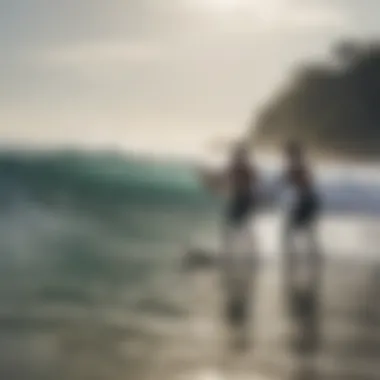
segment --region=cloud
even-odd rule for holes
[[[205,36],[224,34],[236,39],[237,43],[245,37],[257,39],[264,35],[276,36],[285,32],[307,33],[312,32],[331,33],[352,31],[353,25],[353,20],[348,8],[339,3],[323,0],[182,0],[183,4],[187,4],[188,18],[196,20],[197,30],[194,30],[193,25],[186,24],[192,34],[199,34],[201,42],[205,40]],[[181,27],[177,35],[181,36]]]
[[[299,28],[308,29],[344,28],[350,26],[350,20],[347,13],[342,9],[330,5],[316,4],[309,4],[307,5],[301,5],[290,7],[289,10],[284,12],[280,25]]]
[[[107,65],[141,64],[159,61],[163,56],[162,48],[158,44],[152,43],[135,41],[129,42],[107,41],[98,41],[94,42],[78,43],[65,46],[55,47],[36,53],[35,58],[40,62],[51,66],[62,67],[93,67]]]
[[[180,13],[171,14],[171,19],[167,13],[154,12],[155,16],[145,10],[145,30],[150,36],[146,35],[142,38],[129,36],[129,40],[124,40],[122,36],[117,40],[112,38],[101,40],[95,34],[93,40],[82,39],[80,43],[74,39],[66,43],[61,41],[58,46],[50,44],[43,49],[33,52],[32,62],[55,68],[88,69],[96,70],[115,67],[151,64],[170,59],[184,59],[190,55],[207,53],[208,49],[202,49],[202,46],[212,46],[209,50],[215,52],[215,46],[232,42],[240,46],[245,40],[243,35],[258,38],[258,33],[275,34],[290,30],[309,30],[344,29],[350,25],[350,20],[345,10],[326,2],[308,0],[181,0],[182,8]],[[152,25],[152,20],[161,27],[155,29],[154,35],[149,32]],[[174,7],[173,3],[168,4],[163,9]],[[222,19],[219,18],[221,9],[224,13]],[[165,28],[170,26],[170,32]],[[145,0],[146,7],[149,0]],[[193,5],[189,8],[184,5]],[[227,39],[227,35],[232,39]]]
[[[116,40],[95,40],[90,41],[72,42],[56,46],[52,46],[30,49],[24,52],[24,57],[22,60],[39,71],[46,71],[45,76],[49,75],[56,75],[57,72],[71,80],[79,77],[90,82],[96,83],[111,84],[123,77],[136,75],[137,71],[149,67],[156,66],[167,57],[167,53],[164,46],[159,43],[141,40],[130,41]]]
[[[350,26],[351,22],[347,12],[341,8],[327,3],[319,2],[283,0],[252,0],[249,6],[245,6],[247,11],[250,7],[255,14],[259,27],[270,32],[298,29],[309,30],[320,30],[340,28],[346,28]]]

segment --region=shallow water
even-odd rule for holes
[[[115,379],[191,379],[250,378],[260,378],[253,360],[236,359],[230,349],[228,333],[223,322],[221,290],[215,270],[187,275],[180,269],[181,259],[189,247],[199,246],[218,251],[220,206],[200,191],[190,170],[171,165],[109,158],[54,155],[31,160],[14,156],[0,159],[1,187],[2,198],[0,223],[0,378],[20,380],[49,379]],[[322,221],[321,236],[323,249],[334,256],[362,258],[377,255],[379,226],[376,219],[353,217],[344,219],[331,216]],[[261,216],[254,231],[260,255],[265,259],[279,259],[281,220],[277,214]],[[267,285],[270,312],[265,309],[266,302],[260,300],[261,320],[278,313],[278,276],[274,273],[262,276]],[[262,328],[262,342],[280,335],[284,321],[279,320],[274,329]]]

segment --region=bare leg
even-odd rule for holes
[[[308,254],[309,266],[311,270],[312,275],[311,282],[316,290],[319,289],[321,281],[323,267],[323,263],[322,254],[318,241],[317,230],[317,225],[311,225],[306,232]]]
[[[245,235],[244,239],[246,243],[245,249],[246,254],[244,260],[245,267],[246,271],[245,275],[246,277],[246,284],[245,284],[247,293],[246,296],[246,307],[247,309],[246,322],[244,330],[245,339],[249,339],[250,335],[250,323],[247,323],[251,320],[250,316],[250,312],[254,311],[256,303],[255,299],[257,294],[256,289],[257,284],[258,264],[258,255],[254,232],[252,229],[252,223],[247,223],[245,230]]]
[[[253,233],[250,222],[245,225],[243,225],[239,231],[238,239],[242,243],[239,249],[240,256],[236,263],[239,267],[238,268],[239,272],[236,274],[239,276],[238,281],[240,287],[239,291],[242,295],[242,296],[248,300],[250,299],[253,284],[254,276],[255,255],[255,247]]]
[[[304,340],[305,345],[304,349],[313,350],[317,349],[319,338],[319,304],[322,272],[323,268],[322,257],[318,244],[318,239],[316,227],[315,225],[310,225],[304,230],[305,236],[306,250],[303,252],[306,254],[307,264],[308,283],[306,290],[303,308],[303,318]]]
[[[253,237],[250,223],[246,223],[238,226],[234,232],[234,256],[231,261],[233,266],[230,270],[231,281],[229,285],[228,308],[229,317],[233,327],[233,332],[234,340],[233,344],[235,348],[245,349],[248,343],[249,338],[250,314],[252,284],[253,258]]]
[[[240,248],[241,253],[241,257],[239,261],[241,269],[241,274],[248,282],[252,277],[252,273],[254,268],[256,252],[255,251],[255,242],[253,234],[252,227],[251,223],[247,223],[242,226],[239,232],[238,238],[242,245]]]
[[[232,258],[236,232],[234,227],[229,225],[225,225],[223,230],[222,241],[221,253],[220,260],[220,265],[222,281],[223,291],[224,289],[225,294],[230,292],[231,275],[233,271],[233,262]]]
[[[284,283],[283,281],[285,299],[289,300],[291,296],[293,285],[293,278],[295,267],[296,246],[295,245],[295,235],[296,231],[288,222],[284,229],[283,236],[283,249],[284,255],[283,259],[284,275],[283,273],[284,279]]]

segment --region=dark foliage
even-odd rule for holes
[[[380,157],[380,43],[361,44],[343,43],[336,48],[333,55],[327,63],[317,65],[309,64],[299,69],[289,85],[265,106],[255,123],[254,142],[260,145],[276,147],[289,139],[296,139],[302,142],[311,149],[324,153],[348,157]]]

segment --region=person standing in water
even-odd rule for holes
[[[231,323],[240,327],[246,322],[249,302],[249,291],[251,287],[251,281],[254,257],[254,244],[250,221],[256,205],[255,189],[257,184],[257,174],[254,165],[250,162],[248,150],[243,144],[239,144],[233,153],[232,158],[226,170],[221,174],[215,174],[203,173],[203,179],[207,187],[217,192],[223,192],[226,196],[226,210],[224,220],[222,255],[221,260],[223,280],[227,296],[227,318]],[[246,245],[244,255],[237,257],[238,246]]]
[[[296,277],[294,276],[297,265],[297,247],[296,240],[303,235],[307,253],[307,259],[311,274],[310,281],[312,285],[317,286],[319,283],[319,275],[321,264],[321,254],[317,243],[316,228],[320,207],[320,202],[311,172],[306,162],[304,151],[301,145],[295,142],[289,142],[285,148],[285,159],[287,166],[285,173],[282,179],[293,191],[294,199],[291,207],[286,217],[284,233],[285,264],[284,262],[285,291],[287,296],[294,295],[295,286],[293,282]]]

